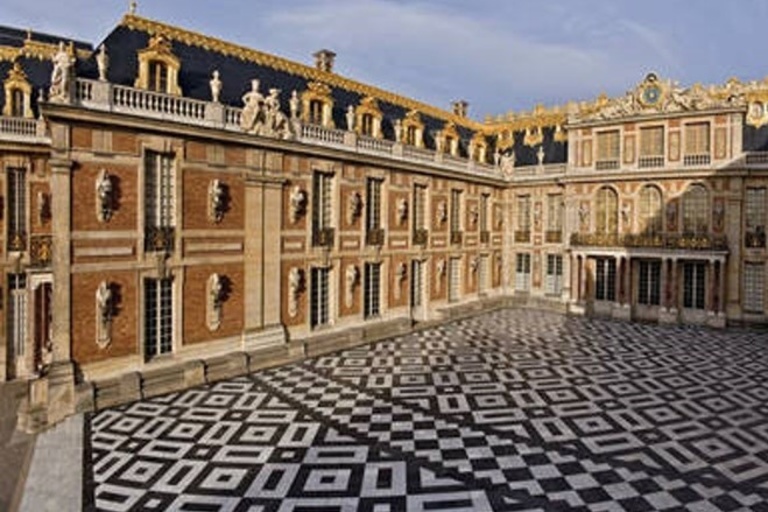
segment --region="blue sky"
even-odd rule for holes
[[[763,55],[768,37],[768,0],[468,0],[293,0],[271,1],[247,0],[138,0],[138,14],[309,64],[312,52],[325,47],[337,52],[336,72],[446,109],[455,98],[470,102],[470,116],[480,120],[486,115],[531,109],[537,102],[549,105],[594,98],[601,92],[620,96],[653,70],[684,85],[721,83],[733,75],[747,81],[768,76],[768,60]],[[0,24],[54,33],[98,44],[127,10],[128,0],[3,0]]]

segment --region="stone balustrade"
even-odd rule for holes
[[[232,131],[242,131],[240,125],[242,109],[211,102],[202,101],[86,79],[76,79],[73,103],[87,109],[125,114]],[[415,163],[484,178],[504,179],[497,167],[487,164],[436,152],[432,150],[405,145],[388,140],[359,135],[352,132],[317,125],[303,124],[291,119],[295,140],[301,143],[328,147],[360,154],[376,155],[396,160]]]
[[[45,124],[44,120],[16,117],[4,117],[0,116],[0,141],[32,143],[48,143],[49,139],[46,133]]]

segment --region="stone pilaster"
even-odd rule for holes
[[[53,157],[50,161],[51,173],[51,194],[52,232],[53,236],[52,255],[53,288],[52,295],[52,362],[41,378],[29,382],[28,395],[19,412],[19,428],[28,431],[36,431],[52,425],[75,413],[76,408],[75,377],[74,365],[71,356],[72,352],[71,325],[71,200],[71,183],[72,161]]]
[[[280,268],[280,243],[282,200],[282,182],[279,178],[267,176],[260,172],[253,172],[246,177],[245,219],[245,296],[243,350],[249,352],[286,343],[280,316],[281,293]],[[261,155],[265,161],[275,155]]]

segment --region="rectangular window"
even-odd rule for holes
[[[765,295],[766,291],[765,272],[765,263],[745,263],[744,272],[744,311],[752,313],[765,313]]]
[[[638,303],[643,305],[656,306],[660,305],[661,277],[661,262],[657,261],[649,261],[641,260],[639,264],[638,289]]]
[[[706,122],[692,123],[685,125],[684,165],[706,165],[710,163],[710,124]]]
[[[461,258],[450,258],[449,275],[449,301],[451,302],[458,301],[460,297],[461,283]]]
[[[11,91],[10,99],[11,103],[10,114],[13,117],[24,117],[25,113],[25,97],[24,93],[21,89],[15,88]]]
[[[175,208],[176,204],[176,182],[175,169],[173,163],[174,155],[169,153],[163,153],[147,150],[145,154],[145,222],[147,227],[160,228],[175,228],[176,220]]]
[[[423,265],[422,261],[414,260],[411,265],[412,269],[411,274],[411,307],[420,307],[423,303]]]
[[[165,63],[157,61],[151,61],[149,64],[149,89],[156,92],[164,93],[168,93],[168,69]]]
[[[157,279],[149,278],[144,280],[144,336],[145,358],[150,359],[159,355],[172,352],[173,328],[173,278],[165,278]]]
[[[596,258],[595,299],[599,301],[616,301],[616,262],[614,258]]]
[[[329,268],[316,268],[311,269],[310,290],[311,295],[310,304],[310,325],[313,328],[329,324]]]
[[[561,255],[549,254],[548,253],[547,258],[546,281],[545,286],[547,295],[560,295],[562,290],[563,278],[563,258]]]
[[[564,208],[563,207],[563,194],[551,194],[547,196],[547,229],[550,231],[561,231],[563,227]]]
[[[746,191],[745,218],[746,228],[746,246],[753,248],[765,247],[766,243],[766,187],[757,188],[749,187]]]
[[[515,290],[525,292],[529,291],[530,287],[531,263],[531,257],[529,253],[518,253],[516,256]]]
[[[309,111],[308,120],[309,124],[322,125],[323,121],[323,102],[319,100],[311,100],[309,106]]]
[[[612,130],[597,133],[597,156],[596,165],[598,169],[615,169],[619,167],[620,155],[620,134],[619,130]]]
[[[683,304],[685,308],[694,309],[705,309],[705,296],[706,290],[705,286],[706,280],[706,263],[685,263],[683,266]]]
[[[366,136],[373,136],[374,119],[372,115],[368,113],[361,115],[361,133]]]
[[[517,222],[518,230],[528,232],[530,231],[530,196],[518,196],[517,201]]]
[[[414,230],[421,230],[426,229],[426,203],[427,187],[424,185],[415,185],[414,188],[413,209],[414,223]]]
[[[26,192],[27,186],[26,169],[19,167],[12,167],[7,169],[8,225],[8,248],[12,251],[21,251],[25,249],[27,238],[26,205]]]
[[[369,231],[381,229],[381,197],[382,179],[368,178],[366,182],[366,201],[365,205],[366,209],[366,229]]]
[[[364,316],[366,319],[380,316],[380,274],[381,264],[377,263],[365,263],[364,288]]]
[[[316,171],[313,176],[312,218],[313,238],[313,245],[320,246],[327,246],[332,245],[332,187],[333,175],[329,173],[319,172]]]
[[[405,143],[409,145],[413,146],[417,145],[417,128],[411,125],[406,127],[406,138]]]
[[[664,165],[664,126],[655,126],[653,127],[640,128],[640,138],[639,167],[643,168],[656,167],[660,167]]]
[[[461,196],[462,192],[461,190],[453,189],[451,192],[451,215],[450,219],[452,232],[457,232],[461,231]]]
[[[640,157],[663,157],[664,153],[664,126],[655,126],[653,127],[649,127],[641,128],[640,133]]]
[[[27,323],[27,305],[26,274],[8,274],[9,301],[8,308],[8,336],[15,358],[23,357],[26,352],[25,347],[26,343]]]

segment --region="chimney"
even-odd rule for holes
[[[315,59],[315,65],[317,69],[322,71],[329,72],[333,72],[334,59],[336,55],[333,51],[326,49],[322,49],[313,54],[313,56]]]
[[[463,100],[459,100],[452,103],[453,109],[453,113],[457,116],[463,118],[467,117],[468,102]]]

